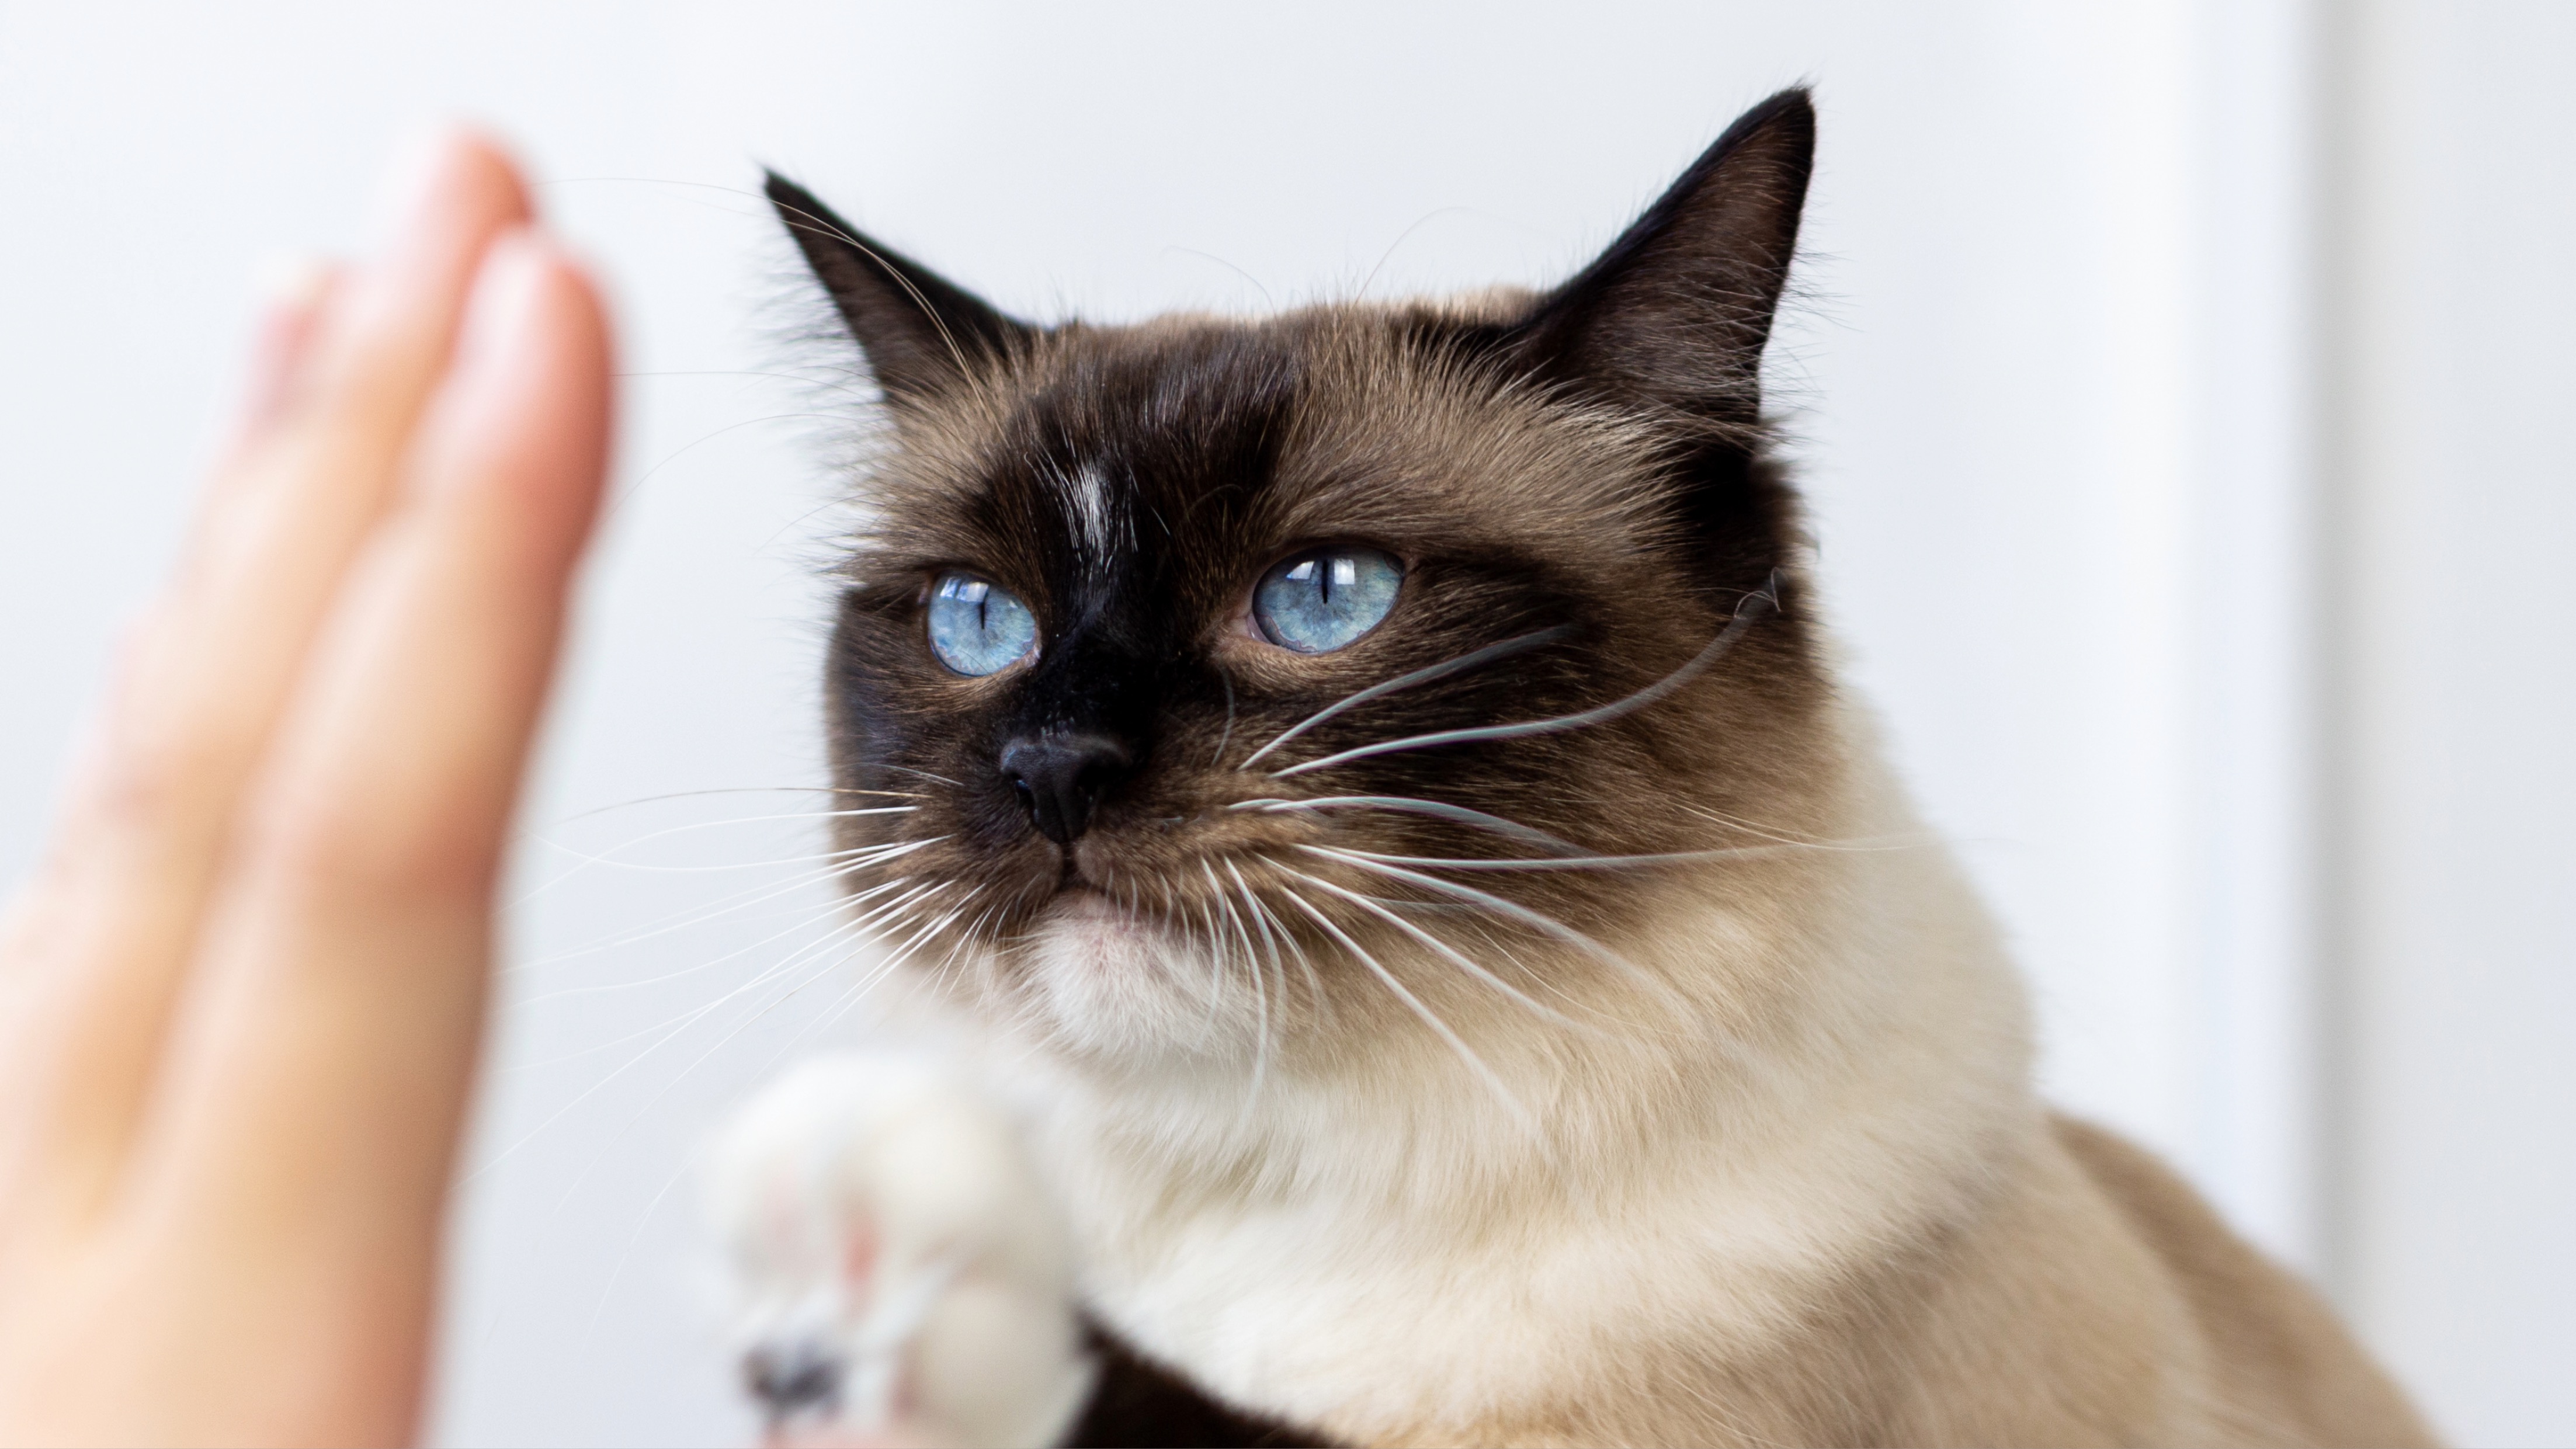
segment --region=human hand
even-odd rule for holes
[[[532,225],[523,183],[489,143],[453,135],[414,160],[378,254],[278,308],[268,325],[254,398],[166,593],[134,633],[45,861],[0,920],[0,1442],[353,1443],[409,1440],[418,1426],[453,1157],[481,1036],[497,871],[519,781],[555,660],[568,582],[597,508],[610,414],[610,340],[591,284]]]

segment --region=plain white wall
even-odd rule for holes
[[[2349,1206],[2335,1255],[2358,1319],[2465,1443],[2576,1444],[2576,834],[2576,449],[2570,443],[2576,346],[2576,9],[2560,4],[2371,0],[2339,16],[2344,69],[2332,307],[2337,698],[2339,969],[2345,974],[2335,1186]]]
[[[748,191],[763,161],[796,174],[867,226],[1014,309],[1104,316],[1557,277],[1606,239],[1745,103],[1799,78],[1820,84],[1825,130],[1801,290],[1773,371],[1801,440],[1830,602],[1907,771],[1998,906],[2041,995],[2052,1091],[2171,1153],[2263,1242],[2318,1265],[2321,1182],[2399,1203],[2417,1136],[2396,1135],[2374,1186],[2317,1174],[2311,868],[2320,851],[2306,753],[2326,712],[2309,669],[2315,510],[2310,479],[2312,16],[2291,0],[2070,7],[2038,3],[1371,6],[473,5],[403,10],[304,3],[0,9],[0,162],[18,222],[0,234],[0,618],[0,871],[21,868],[109,638],[166,561],[266,252],[351,241],[371,171],[405,121],[440,112],[482,116],[524,144],[549,206],[612,280],[630,369],[615,515],[587,586],[584,626],[530,809],[507,1004],[465,1195],[439,1432],[455,1442],[701,1442],[749,1432],[710,1334],[687,1167],[706,1126],[779,1060],[831,1035],[855,971],[796,862],[816,837],[794,792],[818,781],[813,674],[833,492],[809,438],[847,400],[775,339],[788,255]],[[2376,1308],[2368,1316],[2453,1426],[2538,1439],[2569,1412],[2535,1365],[2572,1347],[2566,1321],[2539,1314],[2492,1384],[2453,1375]],[[2526,1216],[2444,1249],[2529,1301],[2574,1290],[2562,1256],[2538,1290],[2505,1279],[2544,1233]],[[2402,1276],[2445,1222],[2430,1210],[2368,1217],[2346,1277]],[[2443,1301],[2465,1356],[2489,1341],[2471,1293]],[[2521,1011],[2520,975],[2503,974],[2461,1021]],[[2424,1072],[2461,1063],[2462,1040],[2405,1038]],[[2502,1118],[2564,1135],[2564,1121],[2517,1103]],[[2499,1105],[2456,1087],[2443,1112]],[[2498,485],[2503,519],[2535,484]]]

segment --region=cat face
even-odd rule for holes
[[[891,951],[1086,1053],[1217,1053],[1327,1039],[1366,1023],[1448,1032],[1479,1003],[1580,1000],[1607,951],[1581,949],[1634,928],[1663,878],[1717,861],[1638,861],[1742,846],[1738,822],[1796,815],[1822,690],[1796,604],[1791,501],[1760,449],[1758,358],[1794,241],[1813,128],[1805,98],[1793,91],[1748,114],[1594,266],[1548,295],[1496,294],[1453,306],[1323,307],[1253,322],[1175,317],[1131,328],[1021,325],[859,234],[777,178],[770,193],[868,358],[893,419],[892,443],[870,471],[830,652],[827,694],[852,899]]]

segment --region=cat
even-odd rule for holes
[[[2248,1247],[2149,1155],[2036,1099],[2026,997],[1969,885],[1914,817],[1816,622],[1798,507],[1761,404],[1761,360],[1796,247],[1816,133],[1810,96],[1790,89],[1746,112],[1599,257],[1553,290],[1111,326],[1024,324],[860,233],[776,175],[767,192],[881,391],[887,434],[864,470],[826,675],[849,904],[890,954],[898,1052],[811,1065],[752,1106],[723,1149],[716,1205],[741,1271],[748,1370],[781,1439],[936,1434],[970,1442],[1473,1444],[2424,1444],[2430,1431],[2310,1292]]]

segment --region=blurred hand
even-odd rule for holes
[[[409,1440],[418,1426],[453,1157],[482,1029],[497,870],[516,792],[556,655],[568,579],[593,521],[608,440],[610,341],[591,285],[531,226],[528,198],[510,163],[483,141],[450,136],[403,173],[378,254],[277,307],[266,329],[254,399],[168,590],[135,633],[45,863],[0,919],[0,1441],[52,1443],[359,1443]]]

